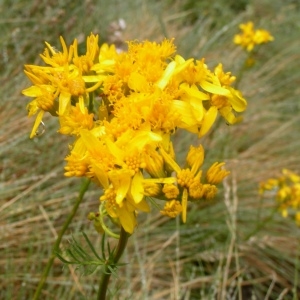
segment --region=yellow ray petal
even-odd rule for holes
[[[33,128],[30,135],[30,138],[34,138],[32,137],[36,136],[36,133],[40,124],[41,124],[44,113],[44,112],[42,109],[38,114],[35,121]]]
[[[135,174],[132,180],[131,187],[131,194],[133,198],[135,203],[140,203],[144,196],[144,192],[143,181],[144,180],[143,176],[141,172],[139,172]]]
[[[199,138],[205,135],[209,130],[212,126],[215,121],[215,120],[217,116],[218,110],[215,106],[211,106],[204,116],[200,130],[198,134],[198,136]]]

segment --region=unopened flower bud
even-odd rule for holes
[[[207,172],[206,176],[207,180],[210,184],[217,184],[221,182],[224,178],[230,174],[230,172],[221,168],[221,167],[226,164],[224,162],[222,163],[215,162],[209,169]]]
[[[191,169],[192,174],[196,174],[201,166],[202,166],[204,158],[204,150],[201,144],[197,147],[195,147],[191,145],[189,151],[187,155],[186,160],[188,164]]]
[[[153,177],[156,178],[162,178],[166,177],[166,175],[164,169],[164,162],[163,158],[158,152],[153,149],[149,148],[149,150],[148,148],[145,157],[144,155],[144,160],[146,164],[145,170]]]

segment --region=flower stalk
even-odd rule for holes
[[[114,252],[112,260],[108,260],[106,265],[105,263],[105,265],[101,279],[99,285],[97,300],[105,300],[106,298],[107,291],[110,278],[112,273],[110,268],[112,267],[110,266],[116,266],[116,265],[121,257],[126,247],[130,234],[129,234],[125,231],[123,227],[121,227],[120,237],[118,243],[117,247]]]

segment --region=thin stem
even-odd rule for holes
[[[234,84],[235,89],[238,89],[238,86],[243,76],[245,71],[248,70],[249,70],[250,67],[252,67],[252,65],[248,65],[248,61],[252,59],[254,64],[254,59],[255,53],[253,50],[252,52],[248,52],[244,62],[236,76],[236,80]]]
[[[90,92],[92,93],[89,93],[89,98],[88,111],[89,113],[93,113],[94,111],[94,92]]]
[[[126,247],[128,239],[130,235],[121,226],[121,229],[119,241],[116,250],[114,251],[113,260],[108,261],[104,268],[102,276],[100,281],[98,293],[97,298],[97,300],[105,300],[108,286],[111,274],[110,265],[111,265],[115,266],[118,262],[122,255]]]
[[[48,260],[48,262],[44,269],[43,273],[35,293],[33,297],[33,300],[38,300],[42,290],[47,278],[53,263],[56,256],[56,252],[59,250],[59,246],[63,236],[72,220],[75,215],[82,200],[86,191],[87,191],[90,183],[90,180],[86,180],[82,183],[79,195],[73,207],[71,212],[63,225],[62,229],[61,230],[58,235],[54,245],[53,246],[52,253]]]

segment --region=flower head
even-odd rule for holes
[[[88,177],[103,190],[98,220],[103,219],[101,214],[108,215],[115,223],[120,225],[129,233],[133,232],[137,224],[137,212],[149,212],[149,197],[159,206],[163,203],[162,214],[173,218],[180,214],[186,223],[188,203],[215,198],[217,191],[217,185],[230,173],[223,168],[224,163],[216,163],[211,166],[204,177],[202,167],[205,159],[203,146],[190,146],[186,159],[186,166],[180,166],[177,160],[172,141],[172,135],[179,129],[188,131],[202,137],[208,134],[219,113],[230,124],[236,123],[241,119],[235,115],[245,110],[247,103],[239,91],[231,86],[235,79],[230,72],[224,72],[221,63],[214,70],[210,70],[204,59],[185,58],[175,53],[176,49],[173,40],[166,39],[159,43],[147,41],[128,41],[128,51],[118,53],[114,45],[103,44],[100,48],[98,42],[98,35],[91,34],[86,41],[86,53],[79,54],[77,39],[68,47],[65,40],[61,38],[62,51],[58,51],[49,44],[41,56],[46,66],[27,65],[25,72],[32,82],[32,86],[24,90],[23,94],[34,99],[27,105],[29,116],[38,114],[30,136],[34,137],[45,111],[58,118],[60,125],[59,133],[74,136],[74,141],[66,158],[65,176]],[[263,32],[258,33],[255,41],[261,43],[265,37]]]
[[[287,216],[292,213],[298,226],[300,223],[300,188],[300,176],[292,171],[285,169],[282,170],[282,175],[276,178],[271,178],[264,182],[261,182],[259,189],[260,194],[264,194],[267,191],[274,191],[276,196],[275,197],[278,204],[278,208],[281,213],[283,217],[288,217]]]
[[[254,47],[257,45],[270,42],[274,40],[274,38],[268,31],[263,29],[259,29],[255,30],[253,22],[247,22],[249,23],[240,24],[240,28],[242,32],[242,33],[235,35],[233,40],[235,44],[239,45],[244,48],[249,52],[253,51]]]

